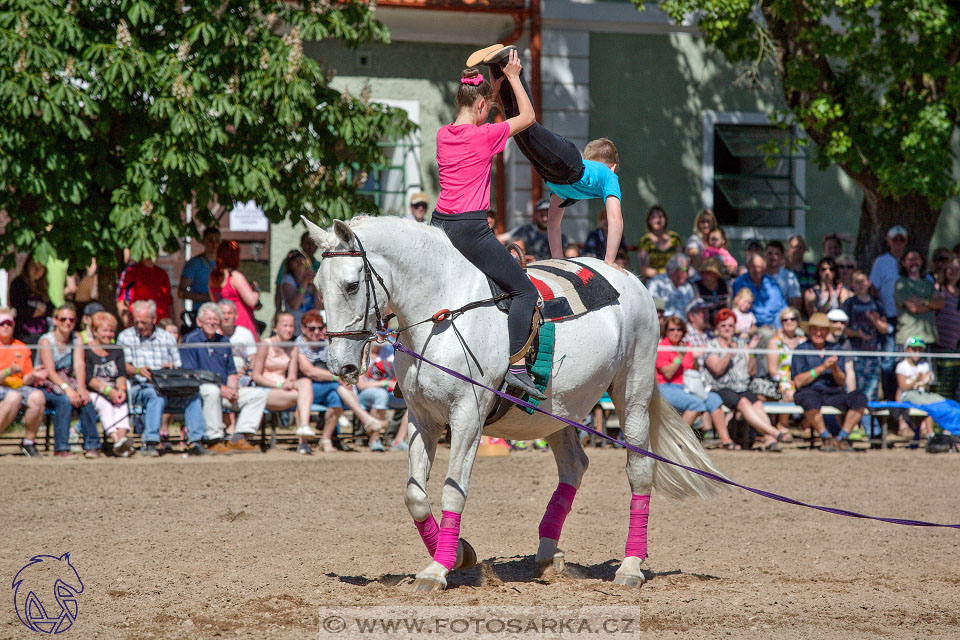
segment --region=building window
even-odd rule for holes
[[[769,124],[769,118],[762,114],[727,114],[710,112],[704,122],[704,180],[703,197],[704,205],[713,208],[721,225],[734,237],[785,237],[793,233],[804,233],[805,212],[808,208],[805,198],[805,178],[806,154],[804,150],[795,148],[798,134],[794,127],[783,128]]]

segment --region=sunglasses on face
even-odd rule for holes
[[[5,320],[1,322],[0,321],[0,326],[11,326],[11,327],[15,326],[15,322],[11,320]]]
[[[325,329],[325,326],[307,326],[306,325],[305,330],[310,331],[320,331]]]
[[[781,322],[797,322],[797,318],[793,316],[789,316],[781,319]]]
[[[76,322],[76,317],[71,317],[67,316],[69,317],[64,317],[54,318],[57,320],[63,322]]]
[[[684,330],[678,327],[671,327],[666,329],[667,332],[681,332]]]
[[[847,270],[852,269],[855,267],[853,265],[843,264],[842,265],[838,265],[838,269]]]
[[[413,208],[418,209],[422,209],[426,210],[428,206],[424,203],[417,203],[419,204],[415,204],[411,205]]]

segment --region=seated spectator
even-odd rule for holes
[[[648,212],[646,218],[646,225],[647,231],[640,239],[638,247],[639,273],[643,280],[647,280],[655,276],[664,274],[668,262],[672,256],[682,249],[682,242],[680,236],[675,232],[667,229],[668,219],[665,210],[659,205],[654,205]]]
[[[737,336],[746,339],[756,333],[757,329],[756,316],[751,310],[753,303],[753,294],[749,288],[745,287],[738,291],[734,297],[732,306],[736,319],[736,323],[735,328]]]
[[[857,267],[855,259],[850,254],[841,254],[836,260],[837,270],[838,268],[837,277],[839,281],[848,292],[853,292],[852,280],[852,276]]]
[[[564,259],[571,259],[576,258],[581,256],[581,253],[579,249],[576,244],[569,244],[564,248],[563,255]]]
[[[795,275],[800,286],[802,293],[813,286],[816,282],[816,268],[814,264],[804,260],[805,253],[807,248],[804,238],[799,235],[794,235],[789,238],[787,245],[787,251],[785,263],[786,268],[792,271]]]
[[[822,254],[824,258],[830,258],[835,261],[842,254],[843,250],[842,242],[837,233],[831,233],[824,236],[822,240]]]
[[[548,214],[550,202],[549,198],[543,198],[536,203],[532,216],[532,222],[516,228],[509,232],[509,236],[514,242],[521,241],[528,255],[532,255],[535,260],[545,260],[551,258],[547,229]],[[568,242],[566,235],[561,235],[561,246],[566,246]]]
[[[20,273],[10,284],[9,293],[9,301],[16,313],[17,324],[14,336],[26,344],[36,344],[40,336],[48,331],[48,318],[53,308],[48,294],[47,271],[46,266],[29,255]]]
[[[120,292],[116,301],[130,309],[135,302],[146,301],[153,301],[156,310],[155,315],[156,319],[173,317],[173,304],[170,281],[167,272],[156,264],[152,257],[144,257],[141,261],[133,264],[125,270],[118,286]]]
[[[275,334],[261,342],[252,363],[252,379],[255,384],[268,390],[267,397],[267,409],[271,411],[281,411],[296,407],[297,426],[296,435],[301,439],[296,452],[308,455],[313,454],[307,438],[317,437],[310,425],[310,409],[313,402],[313,387],[310,379],[299,377],[297,353],[294,346],[274,346],[283,343],[292,342],[294,337],[294,314],[283,312],[275,316],[273,327]]]
[[[900,277],[894,285],[894,298],[897,310],[896,344],[902,348],[910,337],[917,336],[927,344],[936,344],[939,338],[937,331],[935,312],[944,307],[944,295],[935,289],[934,284],[924,277],[924,259],[917,249],[909,249],[903,255],[900,261]]]
[[[697,297],[703,299],[708,304],[707,326],[711,326],[710,322],[717,311],[728,306],[730,302],[730,287],[728,281],[724,278],[722,262],[717,258],[702,260],[699,273],[700,279],[693,284]]]
[[[687,304],[686,311],[687,322],[683,339],[684,344],[691,347],[704,347],[714,336],[709,326],[708,315],[711,308],[703,298],[697,298]],[[694,353],[695,359],[700,359],[702,352]]]
[[[949,259],[945,261],[940,278],[936,285],[937,290],[944,296],[944,306],[935,312],[938,340],[934,348],[937,353],[956,353],[960,344],[960,261],[950,253]],[[938,358],[936,364],[937,392],[945,397],[953,399],[957,397],[957,391],[960,384],[960,361],[950,359]]]
[[[708,239],[709,235],[714,229],[718,228],[717,220],[712,210],[708,208],[704,208],[699,211],[695,217],[693,225],[693,233],[687,240],[684,247],[687,254],[695,268],[699,269],[703,259],[703,251],[708,245]]]
[[[97,426],[97,413],[92,403],[84,402],[78,391],[78,385],[73,364],[74,347],[76,342],[75,330],[77,319],[76,308],[69,302],[54,310],[53,317],[54,328],[39,339],[37,352],[35,366],[41,367],[48,372],[47,379],[41,388],[46,400],[46,406],[53,411],[54,443],[54,456],[64,458],[76,457],[71,451],[69,441],[72,415],[75,409],[79,412],[81,430],[84,440],[85,457],[92,458],[99,457],[101,444]]]
[[[597,228],[590,232],[584,243],[581,255],[585,256],[594,257],[600,260],[604,260],[606,256],[606,243],[608,226],[606,208],[604,207],[599,211],[597,222]],[[627,245],[621,236],[620,246],[618,252],[627,253]]]
[[[721,397],[712,391],[708,391],[705,398],[684,390],[684,372],[692,371],[699,376],[694,354],[690,351],[680,354],[670,348],[680,345],[685,333],[685,323],[680,317],[672,316],[661,321],[661,334],[664,338],[660,341],[656,361],[656,377],[660,392],[669,403],[680,413],[688,425],[693,425],[698,416],[701,417],[704,432],[713,427],[724,446],[731,449],[736,448],[726,429],[726,417],[722,408],[723,403]]]
[[[788,305],[776,280],[765,273],[766,267],[766,261],[762,255],[754,254],[746,261],[747,272],[740,276],[733,282],[732,291],[735,296],[743,288],[749,288],[754,298],[752,308],[758,327],[779,327],[779,313]],[[772,328],[764,337],[768,340],[772,332]]]
[[[392,347],[385,348],[380,343],[374,342],[370,344],[370,365],[367,370],[357,383],[359,400],[370,412],[377,419],[386,424],[387,409],[406,409],[406,404],[402,399],[396,398],[393,394],[397,381],[393,365],[394,352]],[[370,433],[369,447],[371,451],[384,451],[378,430]],[[404,418],[396,440],[403,441],[406,435],[406,411],[404,411]]]
[[[772,240],[767,243],[765,251],[766,263],[765,273],[776,280],[789,306],[799,309],[802,303],[802,295],[800,286],[795,273],[784,266],[784,246],[779,240]]]
[[[410,195],[409,208],[406,218],[422,224],[425,220],[425,215],[429,207],[429,199],[426,193],[418,191]]]
[[[283,311],[293,314],[296,337],[300,335],[301,320],[304,314],[315,307],[315,303],[319,300],[319,295],[313,283],[315,272],[309,268],[303,255],[295,249],[287,254],[285,262],[285,273],[281,285],[281,296],[283,300]]]
[[[233,346],[234,361],[236,372],[239,378],[239,387],[249,387],[250,379],[249,375],[250,361],[257,351],[255,335],[248,329],[236,324],[237,310],[235,303],[231,300],[223,299],[218,302],[221,314],[220,334],[228,338]]]
[[[661,298],[665,304],[665,315],[676,315],[681,318],[685,317],[685,310],[688,303],[697,297],[692,286],[688,281],[688,275],[689,259],[683,254],[673,254],[665,265],[666,272],[653,277],[648,281],[647,288],[652,296]]]
[[[132,403],[142,405],[144,409],[144,429],[142,435],[142,448],[145,452],[151,445],[155,448],[160,442],[160,431],[166,406],[166,398],[158,393],[155,386],[151,382],[153,369],[181,367],[181,359],[176,341],[171,334],[156,326],[156,306],[152,300],[136,300],[131,307],[133,326],[123,330],[117,338],[117,344],[123,346],[125,369],[124,376],[130,379],[130,399]]]
[[[850,319],[844,334],[850,339],[851,349],[857,351],[877,351],[882,347],[889,325],[883,311],[883,306],[879,299],[870,294],[871,284],[867,273],[862,270],[855,270],[852,277],[853,295],[845,300],[841,307]],[[870,357],[851,358],[858,389],[871,401],[878,399],[877,392],[880,381],[880,358]],[[872,417],[866,414],[860,423],[867,437],[873,437]]]
[[[813,427],[813,433],[822,438],[822,451],[848,451],[853,450],[847,435],[859,424],[867,405],[867,399],[863,392],[846,390],[845,360],[842,356],[828,355],[829,351],[838,350],[837,345],[832,345],[825,341],[833,325],[824,313],[815,313],[808,322],[808,340],[797,345],[792,356],[791,369],[797,390],[794,395],[794,401],[803,408],[805,420]],[[821,410],[822,405],[834,407],[845,413],[844,422],[836,438],[827,430]]]
[[[305,314],[302,320],[302,335],[295,340],[299,351],[299,368],[301,374],[311,380],[314,394],[314,401],[327,407],[321,443],[323,453],[330,453],[334,451],[333,436],[339,418],[343,412],[344,405],[351,410],[361,423],[377,431],[383,430],[387,425],[363,409],[352,385],[345,385],[327,368],[327,357],[328,343],[325,323],[322,314],[316,310],[311,310]]]
[[[193,257],[184,264],[178,287],[178,295],[182,300],[191,302],[191,307],[188,314],[195,327],[196,316],[200,305],[210,300],[209,287],[209,275],[215,267],[217,248],[221,241],[220,231],[215,227],[206,227],[202,236],[203,252]]]
[[[22,407],[24,413],[22,420],[25,433],[20,445],[21,452],[28,457],[35,458],[42,457],[35,445],[38,430],[43,418],[45,403],[44,394],[36,386],[46,381],[48,371],[43,367],[33,367],[30,351],[23,342],[14,338],[16,309],[0,308],[0,346],[8,348],[0,348],[0,419],[0,424],[4,428],[10,424]]]
[[[740,266],[736,275],[738,276],[746,274],[748,270],[747,264],[754,255],[764,256],[764,248],[760,241],[756,239],[748,239],[743,241],[744,245],[744,250],[745,256],[744,261]]]
[[[921,337],[912,336],[907,339],[905,346],[906,357],[898,363],[895,371],[898,384],[898,400],[918,405],[926,405],[947,400],[943,396],[930,391],[934,378],[930,363],[922,357],[926,350],[927,345]],[[933,437],[933,419],[928,416],[921,421],[920,438]],[[905,419],[901,416],[899,435],[904,436],[909,433]]]
[[[705,259],[714,258],[720,259],[724,265],[728,275],[736,275],[738,272],[738,264],[736,260],[729,251],[727,247],[727,239],[724,231],[719,226],[708,235],[708,244],[703,251],[703,256]]]
[[[91,325],[92,321],[92,317],[95,313],[106,310],[101,303],[93,301],[86,304],[83,308],[83,314],[80,321],[78,329],[78,338],[82,344],[88,344],[92,336]]]
[[[826,313],[831,310],[837,309],[852,293],[845,288],[839,280],[835,261],[831,258],[823,258],[817,264],[815,285],[803,293],[805,309],[809,317],[816,313]]]
[[[76,364],[83,359],[83,373],[78,372],[78,391],[82,399],[92,404],[103,426],[105,436],[112,441],[114,454],[120,457],[130,457],[133,453],[133,439],[128,437],[130,426],[126,387],[126,366],[124,349],[112,347],[117,327],[117,318],[106,312],[97,312],[92,319],[92,340],[86,349],[76,348],[73,358]]]
[[[760,341],[760,336],[756,333],[747,345],[734,335],[735,327],[735,316],[732,310],[720,309],[714,319],[717,336],[707,344],[705,364],[703,371],[705,383],[711,386],[731,411],[739,411],[746,422],[762,436],[761,443],[765,451],[779,451],[779,436],[764,410],[762,403],[756,395],[748,390],[751,376],[755,374],[757,368],[755,355],[746,350],[756,348]],[[733,352],[721,353],[720,349],[735,349]]]
[[[777,352],[767,354],[767,360],[769,376],[777,382],[782,402],[793,402],[796,388],[791,375],[791,367],[792,355],[798,344],[805,339],[799,332],[800,313],[796,308],[788,307],[780,312],[780,318],[781,326],[770,339],[766,345],[766,349]],[[789,430],[789,415],[782,414],[777,417],[777,428],[781,442],[793,442]]]
[[[157,326],[171,335],[178,344],[180,341],[180,329],[178,324],[171,318],[164,318],[157,321]]]
[[[852,351],[852,347],[849,339],[846,334],[849,322],[849,317],[841,308],[828,312],[827,317],[831,324],[831,330],[826,339],[828,343],[838,345],[838,349],[844,351]],[[845,388],[849,391],[853,391],[858,387],[852,360],[849,358],[845,358],[844,372],[846,377],[846,381]],[[857,438],[851,437],[851,439],[858,439],[863,436],[860,434]]]
[[[251,452],[257,449],[247,441],[247,437],[257,433],[267,404],[267,392],[256,387],[240,387],[234,363],[233,351],[229,339],[218,332],[222,317],[221,306],[208,301],[199,307],[197,319],[199,328],[185,335],[183,345],[202,343],[225,343],[225,347],[191,348],[183,349],[183,365],[188,369],[207,372],[216,376],[220,382],[200,384],[199,394],[190,401],[185,410],[184,419],[189,441],[188,454],[200,456],[214,453]],[[235,430],[231,442],[225,443],[223,411],[238,412]]]

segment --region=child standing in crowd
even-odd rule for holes
[[[870,293],[871,284],[867,272],[858,269],[853,272],[851,281],[854,294],[842,303],[841,307],[850,319],[844,334],[850,339],[850,345],[853,351],[877,351],[880,347],[889,327],[881,302]],[[880,376],[880,359],[872,357],[857,357],[852,359],[857,387],[866,395],[869,401],[877,400],[877,392]],[[867,436],[872,437],[872,417],[865,415],[861,423]]]
[[[495,95],[492,87],[475,68],[466,69],[462,74],[455,100],[457,116],[454,122],[438,130],[436,158],[441,189],[430,224],[444,230],[456,250],[513,297],[508,318],[509,364],[505,379],[507,383],[539,399],[546,399],[529,377],[524,359],[535,335],[533,331],[538,293],[520,266],[497,239],[487,224],[486,213],[489,207],[492,158],[506,147],[507,140],[535,123],[533,108],[520,80],[521,66],[515,49],[509,48],[502,57],[491,58],[488,62],[507,62],[501,71],[516,99],[516,113],[504,122],[490,124],[486,122]],[[618,247],[619,237],[611,245]],[[513,97],[508,95],[508,102],[512,103]]]
[[[133,439],[126,437],[130,430],[129,415],[126,393],[125,362],[122,348],[104,348],[112,345],[116,334],[117,318],[106,312],[96,312],[91,319],[92,339],[88,349],[75,349],[74,360],[78,368],[83,361],[83,371],[77,370],[79,393],[84,400],[92,402],[103,425],[105,435],[112,439],[115,454],[121,457],[130,457],[133,449]]]
[[[899,400],[919,405],[931,404],[946,400],[943,396],[929,391],[934,381],[933,373],[929,362],[921,357],[926,350],[927,344],[920,336],[910,336],[905,345],[906,358],[898,363],[895,371],[897,377]],[[920,438],[933,436],[933,419],[928,416],[922,420],[920,428]],[[907,429],[906,419],[901,416],[900,435],[906,435]]]
[[[749,288],[745,287],[738,291],[734,298],[732,307],[736,318],[736,336],[743,338],[748,338],[756,332],[757,328],[757,323],[755,314],[751,311],[754,298],[752,291]]]
[[[726,267],[728,273],[733,274],[737,273],[738,267],[737,261],[728,250],[725,233],[719,226],[709,233],[708,238],[708,244],[703,250],[703,257],[706,258],[716,257],[721,259]]]
[[[563,208],[579,200],[601,198],[607,211],[607,242],[604,262],[619,269],[616,258],[623,232],[620,185],[616,172],[619,161],[617,149],[609,139],[602,138],[588,142],[582,155],[572,142],[534,121],[516,131],[515,143],[552,192],[548,217],[548,234],[551,256],[555,258],[563,258],[561,226]],[[532,103],[531,92],[524,79],[515,47],[496,44],[474,52],[467,60],[467,66],[488,65],[504,117],[509,120],[522,116],[524,106]],[[517,71],[516,82],[507,72],[506,68],[515,62]],[[503,82],[505,75],[509,83]]]

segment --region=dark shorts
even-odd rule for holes
[[[868,402],[866,395],[860,391],[847,391],[843,389],[824,389],[808,386],[795,391],[794,402],[806,411],[819,409],[823,406],[833,407],[842,412],[865,409]]]
[[[721,397],[723,404],[732,410],[735,410],[741,399],[747,399],[749,403],[753,404],[759,400],[758,396],[748,390],[747,391],[739,392],[726,388],[728,389],[718,389],[714,391]]]

